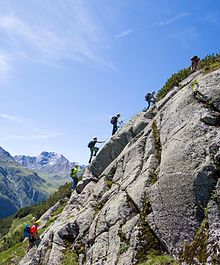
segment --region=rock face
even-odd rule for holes
[[[34,172],[23,168],[17,164],[13,157],[6,151],[0,147],[0,203],[1,207],[0,212],[0,218],[2,218],[12,214],[19,208],[23,207],[40,202],[48,197],[49,193],[47,192],[48,188],[47,183]]]
[[[207,75],[199,74],[194,78],[190,77],[168,94],[158,104],[158,110],[138,114],[110,139],[84,174],[85,181],[81,183],[78,192],[74,192],[59,218],[46,230],[43,238],[38,248],[33,251],[33,255],[27,255],[19,264],[46,264],[50,265],[61,264],[65,256],[71,257],[74,251],[78,256],[78,264],[91,265],[128,265],[137,264],[145,259],[149,251],[155,250],[159,253],[169,253],[179,260],[179,264],[220,264],[219,248],[220,244],[219,224],[220,220],[220,130],[218,124],[209,124],[201,118],[220,116],[220,69]],[[197,82],[196,90],[192,89],[196,77]]]

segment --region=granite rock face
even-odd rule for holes
[[[220,192],[219,188],[220,170],[220,131],[218,125],[210,125],[203,121],[202,117],[219,115],[220,83],[220,69],[207,75],[200,73],[193,79],[185,80],[180,87],[176,87],[170,92],[157,105],[159,109],[144,113],[140,113],[131,120],[107,142],[90,166],[84,173],[85,177],[77,191],[74,191],[67,205],[57,220],[46,230],[39,246],[34,250],[32,255],[27,255],[19,264],[46,264],[50,265],[61,264],[64,257],[76,252],[79,265],[133,265],[145,260],[149,251],[155,250],[159,253],[167,253],[179,260],[179,264],[220,264],[219,250],[220,240],[219,232],[220,210]],[[197,83],[196,92],[192,89],[196,77]],[[203,235],[205,240],[198,240],[199,235]]]

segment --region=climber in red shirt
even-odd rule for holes
[[[37,221],[36,220],[32,226],[31,226],[30,230],[29,243],[28,250],[30,250],[33,246],[34,245],[36,240],[39,239],[38,228],[40,226],[41,222],[42,221],[38,220]]]

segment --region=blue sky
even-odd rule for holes
[[[93,136],[97,136],[101,140],[107,139],[111,134],[110,117],[117,113],[121,113],[123,120],[142,110],[145,106],[144,96],[147,92],[160,89],[171,74],[178,71],[182,68],[189,66],[191,57],[196,54],[203,58],[209,53],[219,53],[220,35],[220,0],[214,0],[188,0],[182,1],[162,0],[20,0],[0,0],[0,129],[0,145],[13,155],[17,154],[36,155],[45,150],[64,154],[69,160],[87,164],[89,153],[87,144]]]

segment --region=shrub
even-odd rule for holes
[[[157,96],[157,101],[161,99],[170,91],[176,86],[179,86],[180,82],[181,82],[191,74],[191,72],[190,68],[191,67],[180,70],[178,73],[173,74],[166,82],[164,86],[158,91]],[[204,73],[208,73],[217,69],[220,68],[220,54],[214,54],[210,55],[207,55],[199,64],[199,68],[203,70]]]

